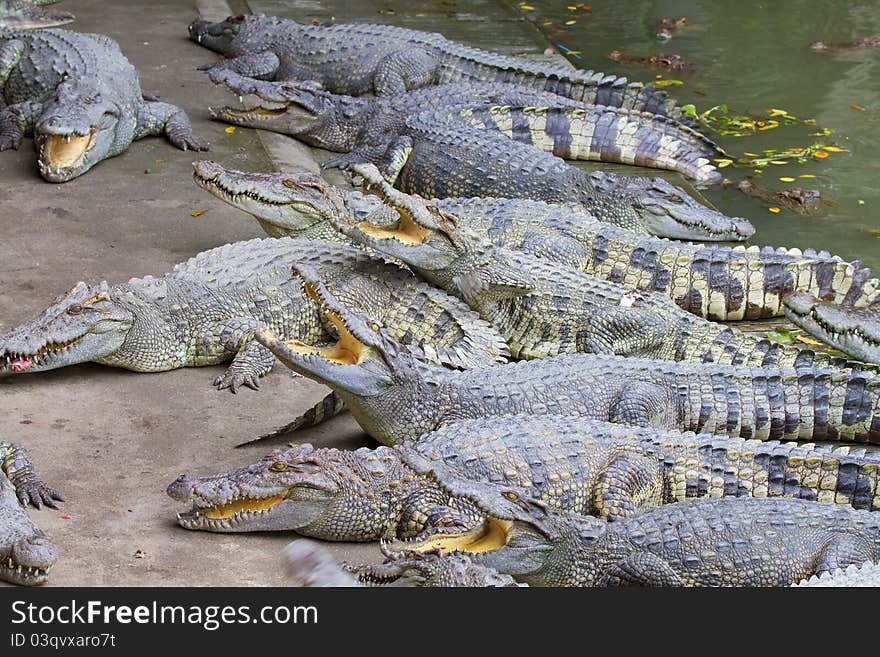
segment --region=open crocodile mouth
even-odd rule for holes
[[[20,564],[16,564],[11,556],[4,560],[0,560],[0,581],[7,581],[27,585],[41,584],[47,580],[51,566],[44,567],[30,566],[24,566]]]
[[[0,372],[24,373],[35,367],[44,367],[50,365],[56,357],[80,341],[82,337],[77,337],[63,343],[49,343],[39,348],[35,353],[22,353],[8,350],[0,356]]]
[[[51,134],[43,136],[40,149],[40,161],[43,168],[50,170],[59,170],[73,168],[82,164],[86,153],[95,141],[97,130],[91,130],[89,134],[83,136],[74,134],[60,135]]]
[[[251,518],[268,513],[276,506],[287,498],[284,493],[267,497],[254,497],[243,495],[219,505],[211,506],[195,506],[188,512],[178,513],[178,520],[180,525],[188,529],[226,529],[231,528]]]
[[[364,221],[359,222],[355,227],[365,235],[376,240],[388,240],[392,239],[404,244],[413,246],[424,244],[431,235],[431,231],[415,222],[407,213],[402,213],[396,226],[383,226]]]
[[[348,328],[340,315],[329,309],[321,298],[314,285],[309,282],[305,282],[303,288],[306,295],[321,306],[322,312],[337,329],[339,338],[335,344],[326,348],[311,346],[297,340],[287,341],[286,345],[292,351],[298,354],[306,356],[317,355],[329,362],[342,365],[359,365],[367,359],[369,348],[356,338]]]
[[[795,309],[788,307],[789,312],[790,311],[803,321],[811,321],[826,335],[829,342],[848,343],[852,343],[858,341],[869,347],[875,348],[880,348],[880,339],[865,334],[861,327],[857,326],[843,328],[833,325],[821,315],[817,307],[812,308],[808,313],[799,313]]]
[[[277,106],[260,104],[256,106],[248,108],[235,108],[227,106],[216,110],[225,116],[234,118],[251,119],[269,119],[283,116],[287,111],[287,107],[282,105]]]
[[[471,529],[460,531],[442,529],[425,538],[401,542],[406,551],[422,553],[438,550],[444,553],[461,552],[476,554],[492,551],[506,546],[509,542],[513,525],[512,521],[503,520],[489,515],[484,519],[483,523]]]

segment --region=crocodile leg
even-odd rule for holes
[[[623,386],[612,402],[609,407],[609,421],[621,424],[628,424],[636,426],[648,426],[670,428],[675,426],[673,419],[669,417],[674,403],[669,397],[663,387],[652,383],[638,382],[630,382]]]
[[[33,465],[29,455],[25,448],[16,444],[0,442],[0,470],[4,471],[15,488],[17,497],[23,506],[30,504],[37,508],[42,508],[43,504],[52,508],[57,508],[55,502],[64,500],[63,496],[56,490],[44,484],[35,473]]]
[[[0,151],[11,149],[17,150],[24,135],[33,131],[34,125],[42,109],[42,104],[35,102],[29,101],[4,107],[0,113]]]
[[[684,587],[684,582],[679,575],[669,564],[659,557],[649,552],[639,552],[631,555],[609,567],[597,582],[598,587],[642,586],[663,587]]]
[[[199,69],[211,72],[227,69],[244,76],[262,79],[273,79],[280,65],[278,57],[272,51],[262,51],[224,60],[199,67]],[[217,82],[212,76],[212,81]]]
[[[864,537],[845,534],[840,534],[833,537],[820,553],[814,572],[808,573],[807,577],[826,572],[833,572],[838,569],[843,569],[851,565],[858,565],[867,561],[877,562],[878,555],[870,544]]]
[[[373,162],[379,170],[384,178],[390,185],[394,185],[409,157],[413,149],[413,142],[411,138],[406,136],[396,138],[390,143],[382,156],[375,158]],[[325,168],[332,168],[338,166],[332,163],[337,160],[343,163],[339,166],[357,164],[357,162],[347,162],[341,157],[325,161],[321,166]]]
[[[172,104],[160,102],[147,101],[138,116],[138,123],[135,130],[134,140],[150,135],[164,134],[171,143],[182,150],[205,151],[210,149],[210,145],[194,136],[188,118],[182,109]]]
[[[228,389],[235,394],[240,387],[245,386],[254,390],[259,390],[259,379],[270,371],[275,362],[275,357],[270,351],[251,338],[241,346],[231,364],[224,373],[214,380],[214,384],[219,390]]]
[[[12,71],[17,67],[25,50],[25,45],[23,41],[16,39],[12,39],[0,45],[0,89],[4,88]]]
[[[429,85],[433,82],[436,63],[431,54],[423,50],[410,48],[393,52],[384,57],[377,67],[373,80],[373,87],[376,95],[392,95],[404,93],[409,90]]]
[[[485,516],[463,499],[453,500],[439,488],[432,487],[418,490],[411,494],[403,501],[398,519],[389,529],[389,533],[395,533],[398,539],[408,539],[416,537],[428,530],[439,528],[454,528],[466,530],[478,526]]]

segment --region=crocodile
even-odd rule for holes
[[[51,568],[57,559],[56,549],[50,538],[32,522],[25,509],[29,504],[39,509],[44,505],[56,509],[56,501],[63,501],[63,496],[56,490],[42,483],[35,473],[31,460],[27,452],[21,445],[0,440],[0,581],[21,585],[38,585],[46,582]]]
[[[311,539],[300,539],[289,544],[283,555],[288,575],[297,586],[314,587],[362,587],[366,586],[399,587],[502,587],[521,586],[510,576],[476,564],[466,555],[444,555],[438,552],[416,553],[404,556],[396,556],[382,564],[338,564],[326,548]]]
[[[39,316],[0,336],[0,376],[47,370],[89,361],[141,372],[164,371],[181,367],[233,362],[214,382],[219,389],[258,388],[260,378],[275,364],[272,355],[252,339],[254,329],[264,325],[288,337],[314,341],[329,340],[328,327],[317,305],[303,295],[299,281],[291,281],[290,268],[295,263],[312,263],[334,282],[334,288],[351,303],[370,312],[419,356],[452,366],[465,367],[491,364],[506,357],[508,351],[499,336],[460,301],[418,280],[414,275],[377,257],[337,243],[289,239],[260,239],[234,243],[203,252],[180,264],[163,277],[134,278],[119,285],[77,283]]]
[[[617,50],[612,50],[606,54],[606,58],[610,60],[622,63],[643,65],[648,67],[679,71],[691,69],[693,65],[691,62],[676,54],[667,55],[663,53],[651,56],[640,56],[630,55]]]
[[[459,518],[475,523],[480,518],[407,465],[410,453],[442,464],[469,479],[520,487],[555,508],[617,520],[648,507],[705,496],[793,497],[880,511],[880,454],[840,447],[802,445],[626,426],[578,417],[513,415],[456,421],[394,447],[362,448],[354,451],[311,447],[308,443],[272,453],[253,464],[205,477],[180,476],[166,490],[173,499],[191,506],[178,515],[178,523],[186,529],[228,533],[293,530],[309,537],[337,541],[373,541],[391,537],[412,538],[448,517],[439,510],[450,507]]]
[[[405,349],[398,348],[379,324],[348,308],[331,294],[311,265],[297,265],[305,292],[320,303],[322,312],[336,327],[340,342],[327,349],[295,340],[285,341],[268,330],[257,330],[254,338],[293,370],[334,389],[364,431],[386,446],[415,438],[451,422],[478,417],[517,414],[553,415],[561,414],[628,424],[715,433],[759,439],[824,439],[880,443],[880,375],[815,367],[788,368],[735,366],[704,363],[674,362],[591,354],[572,354],[456,372],[418,361]]]
[[[449,496],[466,497],[485,517],[478,527],[441,527],[411,541],[401,541],[386,548],[390,552],[454,551],[471,554],[473,562],[511,576],[531,586],[569,586],[592,587],[631,586],[785,586],[853,564],[880,560],[880,515],[833,505],[824,505],[801,499],[706,498],[665,505],[610,523],[601,519],[555,510],[519,488],[468,480],[435,463],[425,461],[420,472],[435,479]]]
[[[39,172],[49,182],[66,182],[84,173],[102,160],[121,154],[135,141],[149,135],[164,134],[173,145],[183,150],[207,150],[210,146],[193,135],[187,116],[181,108],[145,96],[141,90],[137,72],[115,41],[105,35],[80,33],[59,29],[28,31],[7,30],[0,32],[0,150],[18,148],[25,134],[33,133]]]
[[[687,18],[683,16],[679,17],[672,17],[664,16],[657,20],[654,30],[654,35],[660,40],[666,41],[679,34],[688,24]]]
[[[697,245],[636,234],[594,219],[579,206],[563,206],[525,199],[451,199],[433,201],[441,211],[457,216],[457,224],[487,238],[497,246],[522,251],[628,287],[660,293],[694,315],[715,320],[754,319],[784,315],[782,296],[793,291],[805,291],[857,306],[873,302],[880,292],[880,283],[857,261],[850,263],[828,253],[811,249],[709,245]],[[399,221],[397,213],[374,196],[337,189],[314,173],[252,173],[225,168],[213,161],[194,161],[194,182],[214,196],[254,216],[268,235],[346,240],[338,230],[368,219],[388,227]],[[387,219],[381,209],[391,210]]]
[[[754,227],[744,218],[730,217],[699,203],[683,190],[660,178],[626,177],[603,171],[585,171],[531,145],[509,139],[503,134],[471,126],[464,126],[450,116],[454,110],[447,109],[423,112],[407,120],[407,134],[396,139],[378,164],[386,178],[404,191],[428,198],[471,197],[529,198],[546,202],[580,204],[597,219],[631,230],[670,238],[705,241],[743,241],[754,235]],[[638,162],[641,153],[620,154],[622,159]],[[604,134],[603,142],[615,142],[614,128]]]
[[[457,215],[452,215],[419,197],[403,194],[389,185],[372,165],[354,167],[363,177],[368,189],[384,198],[399,215],[396,224],[373,225],[368,218],[353,224],[336,223],[337,228],[353,239],[377,251],[399,259],[425,280],[463,299],[503,335],[514,357],[522,359],[542,358],[563,353],[584,352],[629,355],[672,360],[710,360],[715,362],[804,367],[816,365],[863,369],[868,367],[795,346],[785,346],[695,316],[657,293],[636,291],[629,285],[612,282],[525,252],[497,246],[464,226]],[[550,251],[558,247],[558,239],[552,231],[541,236],[533,229],[534,239],[529,234],[513,246],[521,250],[524,242],[531,242],[531,248]],[[729,307],[738,308],[745,300],[731,294]],[[709,294],[709,306],[726,307]]]
[[[533,62],[473,48],[447,39],[442,35],[387,25],[363,24],[310,25],[264,15],[239,15],[217,23],[199,19],[189,25],[190,39],[227,57],[207,69],[225,68],[245,76],[274,80],[314,80],[332,93],[352,95],[391,95],[430,85],[469,81],[508,82],[561,95],[585,103],[648,111],[686,122],[691,121],[667,94],[648,85],[630,83],[624,78],[593,71],[573,69],[567,66]]]
[[[823,301],[807,291],[787,295],[784,299],[786,315],[790,320],[815,337],[856,359],[870,363],[880,363],[880,301],[865,307],[854,307],[850,304]]]
[[[61,26],[74,21],[74,16],[68,12],[50,11],[42,8],[42,6],[56,3],[60,0],[0,0],[0,30],[7,29],[35,29]]]
[[[312,146],[347,154],[322,163],[325,168],[380,160],[393,140],[405,133],[407,118],[425,111],[442,107],[460,107],[460,119],[465,124],[501,131],[510,138],[528,143],[564,158],[633,164],[677,171],[700,182],[717,182],[722,178],[711,161],[725,154],[718,146],[702,135],[665,117],[643,112],[578,103],[560,96],[504,83],[460,83],[430,87],[392,96],[365,98],[331,94],[311,83],[261,81],[222,70],[213,77],[238,95],[257,99],[256,105],[243,109],[230,107],[210,108],[212,117],[231,123],[289,134]]]
[[[838,43],[833,43],[818,41],[811,43],[809,47],[815,51],[825,51],[832,52],[860,50],[880,48],[880,35],[875,35],[864,37],[851,42]]]
[[[748,180],[741,180],[735,187],[746,195],[759,199],[774,206],[782,206],[802,216],[812,216],[820,213],[824,208],[837,206],[834,202],[823,198],[821,191],[795,187],[791,187],[781,190],[763,187]]]
[[[880,564],[871,561],[867,561],[861,565],[851,564],[844,568],[839,568],[832,571],[827,571],[819,575],[814,575],[793,586],[801,587],[880,587]],[[429,553],[432,559],[437,559],[434,553]]]

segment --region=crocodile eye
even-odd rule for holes
[[[291,179],[284,179],[282,182],[283,186],[284,186],[288,188],[296,189],[299,187],[298,186],[297,182]]]
[[[82,313],[84,309],[82,305],[76,304],[70,305],[67,310],[67,313],[71,315],[77,315]]]
[[[667,197],[667,200],[673,203],[680,204],[684,203],[684,199],[677,195],[671,195]]]
[[[379,333],[380,331],[380,327],[378,324],[374,323],[372,325],[371,323],[371,328],[374,332]]]
[[[507,499],[511,501],[516,502],[519,500],[519,496],[515,493],[511,491],[507,491],[503,493],[503,496]]]
[[[282,472],[287,470],[287,464],[283,462],[277,461],[269,466],[269,470],[273,472]]]

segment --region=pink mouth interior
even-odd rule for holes
[[[29,358],[26,357],[22,358],[18,358],[13,361],[11,365],[11,370],[14,372],[24,372],[30,369],[32,362]]]

